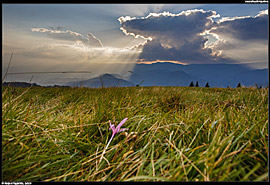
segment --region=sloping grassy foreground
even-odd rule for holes
[[[40,87],[22,88],[3,87],[2,94],[2,167],[4,181],[264,181],[268,180],[268,89],[239,88],[235,89],[175,87],[143,87],[121,88],[88,89],[84,88],[46,88]],[[127,116],[128,120],[122,127],[130,129],[126,132],[118,133],[113,139],[104,155],[104,159],[99,163],[101,155],[112,134],[109,128],[109,120],[116,125]]]

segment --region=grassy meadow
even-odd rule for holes
[[[38,87],[24,88],[2,87],[2,181],[9,181],[268,181],[268,89],[242,88],[213,88],[191,87],[137,87],[99,88],[95,89],[87,88],[52,88]],[[100,161],[102,153],[112,135],[109,124],[109,120],[116,126],[125,118],[129,118],[122,127],[130,129],[125,132],[117,133],[104,154],[104,158]]]

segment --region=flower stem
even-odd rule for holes
[[[105,148],[103,153],[105,153],[105,152],[108,147],[114,136],[113,134],[112,136],[108,142],[107,146]]]
[[[105,152],[108,147],[114,136],[114,134],[113,134],[109,141],[108,142],[108,143],[103,151],[103,152],[100,159],[99,164],[101,163],[103,157]]]

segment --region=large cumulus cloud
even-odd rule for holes
[[[220,16],[214,11],[207,11],[194,9],[194,10],[183,11],[178,14],[173,14],[168,12],[158,13],[152,13],[145,17],[137,18],[125,17],[121,17],[118,19],[122,25],[121,28],[125,34],[134,36],[135,37],[142,37],[149,40],[143,45],[143,50],[140,56],[141,60],[149,61],[160,60],[176,60],[189,63],[206,60],[216,60],[217,56],[211,49],[204,46],[208,39],[199,34],[203,33],[206,30],[211,29],[214,23],[213,18]]]
[[[253,17],[248,16],[242,17],[222,18],[217,21],[213,21],[220,16],[216,11],[211,10],[207,11],[194,9],[196,10],[183,11],[178,14],[173,14],[168,12],[158,13],[151,13],[145,17],[133,17],[125,16],[118,19],[121,25],[121,30],[127,35],[131,35],[136,38],[141,37],[147,41],[141,46],[142,50],[139,60],[140,61],[170,60],[188,63],[215,63],[219,62],[238,63],[240,59],[235,56],[229,55],[223,52],[228,48],[238,47],[237,41],[251,42],[255,40],[257,44],[261,41],[265,42],[268,38],[268,28],[267,30],[268,16],[267,11],[261,11],[257,16]],[[251,51],[257,56],[252,49],[253,46],[241,43],[246,47],[246,51]],[[208,42],[210,37],[217,41],[210,44]],[[267,46],[260,44],[260,46],[267,49]]]

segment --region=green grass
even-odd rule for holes
[[[235,89],[225,88],[154,87],[106,88],[101,89],[73,88],[45,88],[41,87],[21,88],[3,87],[2,94],[2,167],[3,181],[268,181],[268,89],[239,88]],[[131,136],[127,138],[123,133],[118,133],[113,139],[104,155],[105,159],[99,164],[100,157],[112,134],[109,128],[109,120],[116,125],[127,116],[128,121],[123,125]]]

